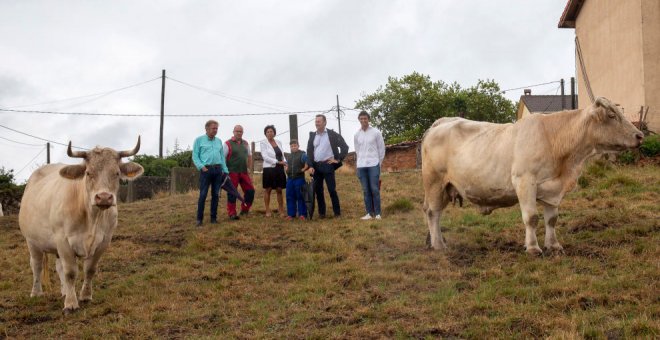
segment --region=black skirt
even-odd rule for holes
[[[286,189],[286,177],[283,166],[279,165],[273,168],[263,168],[262,185],[263,188],[282,189]]]

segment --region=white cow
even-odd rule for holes
[[[80,301],[88,301],[92,299],[92,281],[99,259],[109,245],[117,223],[117,194],[120,178],[131,180],[141,175],[144,170],[139,164],[132,162],[122,163],[120,158],[135,155],[141,146],[139,137],[134,150],[118,152],[112,149],[97,147],[87,152],[72,152],[70,142],[67,153],[71,157],[84,158],[84,163],[76,165],[55,164],[42,166],[30,176],[23,195],[19,215],[20,230],[26,239],[30,255],[30,263],[33,274],[33,285],[31,296],[43,296],[40,273],[46,270],[46,253],[53,253],[57,255],[56,266],[61,282],[61,294],[65,296],[63,312],[69,313],[79,308],[75,290],[75,282],[78,270],[77,258],[84,259],[84,280],[80,295]]]
[[[422,143],[422,174],[425,193],[424,210],[430,234],[430,245],[435,249],[446,249],[439,223],[442,211],[451,200],[464,198],[477,205],[483,214],[488,214],[497,208],[512,206],[519,202],[526,231],[525,245],[528,253],[541,254],[535,233],[538,220],[536,202],[544,206],[545,238],[545,249],[559,251],[563,249],[556,237],[555,232],[559,204],[566,193],[574,189],[585,160],[596,152],[617,151],[639,147],[644,135],[624,117],[619,109],[604,98],[598,98],[593,105],[582,110],[563,111],[551,114],[541,114],[531,115],[512,124],[499,124],[472,121],[455,117],[438,119],[426,133]]]

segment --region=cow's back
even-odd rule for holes
[[[445,183],[451,183],[460,193],[464,197],[480,205],[510,205],[515,203],[515,192],[511,183],[511,166],[513,158],[512,150],[515,143],[516,131],[513,124],[500,124],[472,121],[460,118],[450,118],[437,120],[425,135],[422,148],[423,166],[423,175],[442,176]]]

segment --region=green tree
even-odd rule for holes
[[[3,166],[0,169],[0,186],[6,186],[14,184],[14,176],[13,169],[6,170]]]
[[[381,130],[385,139],[389,143],[420,139],[433,122],[441,117],[459,116],[474,120],[486,121],[499,123],[512,122],[515,117],[514,104],[501,95],[498,84],[491,80],[479,80],[477,85],[463,90],[458,83],[447,84],[442,81],[432,81],[429,76],[414,72],[401,78],[389,77],[386,85],[378,88],[374,93],[364,95],[356,104],[357,108],[371,112],[373,124]]]

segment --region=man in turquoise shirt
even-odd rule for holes
[[[202,226],[206,198],[208,193],[209,185],[211,188],[211,196],[210,223],[217,223],[217,210],[219,199],[219,194],[221,183],[222,173],[229,173],[223,155],[223,144],[221,140],[215,137],[218,130],[218,122],[214,120],[208,120],[205,125],[206,133],[195,139],[192,152],[192,159],[195,165],[200,172],[200,194],[198,202],[197,215],[196,219],[198,228]]]

